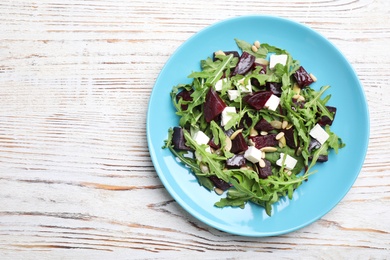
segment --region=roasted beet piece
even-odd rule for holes
[[[236,57],[239,58],[240,56],[238,52],[236,51],[223,51],[225,54],[227,56],[231,54],[234,56],[232,57]],[[213,55],[213,61],[216,61],[216,57],[214,52]]]
[[[252,124],[252,119],[248,116],[247,112],[242,118],[239,124],[239,128],[249,128]]]
[[[264,131],[268,132],[274,130],[273,126],[266,120],[263,118],[253,127],[258,131]]]
[[[236,137],[232,140],[232,146],[230,152],[235,153],[239,153],[247,150],[248,148],[248,146],[246,142],[242,133],[238,133]]]
[[[245,155],[238,154],[226,160],[226,164],[228,168],[240,168],[246,165],[246,160],[244,156]]]
[[[187,146],[186,145],[185,143],[186,141],[184,137],[183,129],[180,127],[174,127],[173,130],[172,142],[174,150],[191,150],[191,148]]]
[[[265,159],[263,159],[265,163],[265,167],[258,167],[258,174],[259,178],[264,179],[265,179],[269,176],[272,175],[271,162]]]
[[[180,99],[183,99],[185,101],[192,101],[192,99],[191,95],[193,92],[193,90],[190,90],[190,91],[183,89],[185,90],[183,90],[179,93],[176,95],[176,99],[177,103]],[[182,110],[187,110],[188,106],[187,104],[182,104],[181,107]]]
[[[222,99],[219,96],[215,90],[211,87],[206,95],[205,103],[204,104],[204,115],[206,122],[210,122],[214,119],[220,114],[221,114],[224,109],[226,105]]]
[[[209,178],[213,183],[215,186],[216,187],[224,191],[230,188],[231,186],[230,184],[221,179],[216,176],[212,175],[214,176],[209,176]]]
[[[255,57],[247,52],[243,52],[240,58],[238,63],[235,68],[232,74],[233,76],[238,74],[243,75],[250,71],[255,60]]]
[[[318,160],[317,158],[317,162],[324,162],[328,161],[328,155],[319,155]],[[312,160],[313,159],[311,155],[309,158],[309,160]]]
[[[300,88],[303,88],[309,85],[314,82],[313,80],[307,72],[301,65],[298,70],[293,74]]]
[[[272,82],[266,82],[266,89],[270,91],[275,95],[279,97],[281,96],[282,92],[282,83]]]
[[[236,51],[224,51],[225,55],[227,56],[231,54],[234,56],[232,57],[240,58],[240,56],[238,52]]]
[[[261,136],[263,135],[253,136],[249,137],[254,143],[256,148],[259,149],[260,149],[264,147],[276,147],[278,144],[278,140],[275,139],[276,135],[277,134],[268,134],[268,135]]]
[[[266,103],[272,94],[272,92],[270,91],[259,91],[247,95],[244,97],[243,98],[244,102],[245,102],[257,110],[264,108],[265,103]]]
[[[333,120],[332,120],[328,117],[326,116],[322,116],[319,120],[318,122],[321,126],[325,127],[323,126],[327,125],[331,126],[336,115],[337,109],[336,107],[328,106],[326,106],[328,110],[332,115],[333,113]]]
[[[310,138],[310,142],[308,147],[308,151],[310,152],[314,149],[315,150],[320,148],[321,147],[321,143],[317,140],[314,138]]]
[[[294,131],[292,126],[291,128],[287,129],[283,129],[280,131],[284,132],[284,136],[286,140],[286,144],[291,148],[296,148],[295,142],[294,139]]]
[[[214,138],[212,138],[208,143],[208,144],[211,148],[216,149],[216,150],[220,148],[220,145],[216,145],[214,141]]]

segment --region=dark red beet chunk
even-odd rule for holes
[[[283,129],[282,132],[284,132],[284,136],[286,140],[286,144],[291,148],[296,148],[295,142],[294,139],[294,131],[292,126],[291,128],[287,129]]]
[[[311,138],[310,141],[308,148],[308,149],[310,153],[313,149],[315,150],[320,148],[321,147],[321,143],[317,140],[315,138]]]
[[[328,110],[332,115],[333,113],[333,120],[332,120],[328,117],[327,116],[323,116],[319,119],[318,123],[322,126],[325,127],[323,126],[327,125],[331,126],[336,115],[337,108],[335,107],[330,106],[326,106]]]
[[[264,131],[268,132],[274,130],[273,126],[266,120],[263,118],[253,127],[258,131]]]
[[[216,187],[224,191],[230,188],[231,186],[230,184],[221,179],[216,176],[209,176],[209,178],[213,183],[215,186]]]
[[[324,162],[328,161],[328,155],[319,155],[318,159],[317,157],[317,162]],[[309,160],[312,160],[312,156],[311,157],[310,155]]]
[[[175,150],[191,150],[191,148],[185,145],[185,140],[183,130],[181,127],[174,127],[173,130],[172,143]]]
[[[300,67],[294,74],[294,76],[300,88],[303,88],[309,85],[314,82],[313,80],[307,72],[301,65]]]
[[[269,176],[272,175],[271,162],[265,159],[264,158],[265,166],[266,167],[259,167],[258,170],[259,168],[258,174],[259,178],[264,179],[265,179]]]
[[[259,149],[270,146],[270,147],[274,147],[278,145],[278,140],[275,139],[276,135],[277,134],[270,134],[262,136],[261,135],[250,137],[249,137],[254,143],[256,148]]]
[[[244,156],[245,155],[237,154],[232,157],[228,159],[227,158],[226,164],[228,168],[240,168],[246,165],[246,160]]]
[[[246,113],[241,120],[239,124],[239,128],[249,128],[252,124],[252,120],[248,115],[247,113]]]
[[[216,149],[216,150],[220,148],[220,145],[216,145],[214,141],[214,138],[212,138],[208,143],[208,144],[211,148]]]
[[[275,95],[279,97],[281,96],[282,92],[282,85],[281,83],[273,82],[266,82],[266,89],[270,91]]]
[[[206,122],[210,122],[214,119],[220,114],[221,114],[224,109],[226,105],[216,92],[211,86],[206,96],[205,102],[204,105],[204,115]]]
[[[192,101],[192,99],[191,95],[193,92],[193,90],[187,91],[189,90],[182,90],[181,92],[176,95],[176,99],[177,103],[180,99],[183,99],[185,101]],[[187,110],[188,106],[187,104],[182,104],[181,107],[182,110]]]
[[[266,102],[267,102],[272,93],[271,91],[258,91],[245,96],[243,99],[244,101],[245,102],[257,110],[263,109]]]
[[[232,74],[233,76],[238,74],[243,75],[250,71],[255,60],[255,57],[247,52],[243,52],[236,67],[235,68]]]
[[[247,150],[248,148],[248,146],[246,142],[242,133],[239,133],[232,141],[232,146],[230,152],[235,153],[239,153]]]
[[[232,56],[238,58],[240,57],[238,52],[236,51],[223,51],[225,54],[227,56],[231,54],[234,55]],[[215,53],[213,53],[213,61],[217,60],[216,59]]]

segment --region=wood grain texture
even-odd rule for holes
[[[123,259],[181,259],[185,258],[230,259],[276,258],[295,259],[390,259],[390,248],[390,124],[387,117],[390,113],[390,51],[390,2],[385,0],[239,1],[209,1],[109,0],[67,0],[18,1],[2,0],[0,6],[0,259]],[[298,231],[278,237],[262,238],[249,238],[230,235],[209,227],[190,216],[169,195],[159,180],[149,157],[145,133],[145,120],[149,98],[154,82],[164,64],[177,47],[199,30],[222,19],[247,14],[269,14],[286,17],[310,26],[331,40],[351,62],[363,84],[370,110],[371,130],[369,149],[363,169],[351,190],[338,206],[320,220]]]

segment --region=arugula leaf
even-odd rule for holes
[[[235,39],[235,41],[238,47],[244,52],[244,51],[249,53],[257,58],[266,58],[268,53],[267,49],[262,47],[258,48],[258,50],[257,52],[253,52],[252,48],[252,44],[249,43],[245,41],[237,39]]]

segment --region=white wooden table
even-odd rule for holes
[[[390,2],[385,0],[361,0],[239,1],[227,0],[223,1],[95,0],[58,0],[24,1],[2,0],[0,4],[0,259],[154,259],[158,258],[175,259],[192,258],[215,259],[282,259],[390,259],[390,119],[390,51]],[[354,186],[338,206],[318,221],[298,231],[277,237],[263,238],[251,238],[235,236],[218,231],[196,220],[180,207],[162,186],[149,157],[145,132],[145,120],[149,98],[154,82],[164,64],[177,47],[200,29],[223,19],[246,14],[270,14],[284,17],[306,24],[326,36],[345,54],[356,70],[364,87],[370,109],[371,125],[370,145],[364,166]]]

